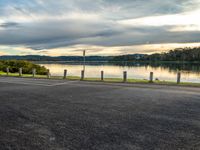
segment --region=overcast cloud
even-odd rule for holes
[[[152,49],[152,45],[167,45],[176,43],[178,47],[180,44],[192,46],[192,42],[196,47],[200,41],[200,22],[198,18],[200,13],[200,0],[169,0],[165,1],[161,0],[97,0],[61,0],[57,1],[53,0],[33,0],[29,1],[25,0],[0,0],[0,55],[5,54],[49,54],[51,50],[52,55],[68,55],[76,54],[81,49],[90,49],[92,55],[103,55],[133,53],[139,52],[143,53],[148,52]],[[161,50],[158,46],[154,51]]]

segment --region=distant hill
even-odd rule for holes
[[[86,61],[107,61],[112,62],[133,61],[200,61],[200,47],[195,47],[197,48],[180,48],[172,50],[168,51],[170,52],[161,53],[157,53],[149,55],[145,54],[133,54],[117,56],[88,56],[86,57]],[[0,60],[19,60],[38,61],[83,61],[83,57],[81,56],[64,56],[54,57],[46,56],[32,55],[29,55],[25,56],[0,56]]]
[[[20,60],[37,61],[83,61],[83,57],[79,56],[64,56],[54,57],[46,56],[32,55],[29,55],[25,56],[0,56],[0,60]],[[86,61],[108,61],[110,60],[114,58],[111,56],[87,56],[86,59]]]
[[[172,50],[168,51],[170,52],[161,53],[157,53],[149,55],[143,54],[125,55],[112,57],[114,58],[110,60],[113,61],[190,61],[188,62],[196,61],[200,61],[200,47],[195,47],[197,48],[180,48]]]

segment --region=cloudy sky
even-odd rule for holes
[[[133,53],[150,53],[159,52],[179,47],[187,47],[200,46],[200,0],[56,0],[0,0],[0,55],[48,55],[52,56],[67,55],[82,55],[82,50],[86,49],[88,55],[115,55]]]

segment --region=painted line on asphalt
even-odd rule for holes
[[[51,85],[54,86],[67,85],[72,83],[76,83],[80,81],[67,81],[69,82],[58,83]]]
[[[31,80],[33,81],[29,80],[3,80],[3,82],[11,82],[24,83],[31,83],[44,84],[51,84],[53,83],[45,82],[37,81]],[[0,81],[1,83],[1,79]]]
[[[31,85],[44,86],[52,86],[50,84],[46,84],[36,83],[32,83],[22,82],[24,83],[19,82],[7,81],[0,81],[2,83],[16,84],[27,85]]]
[[[1,83],[18,84],[27,85],[31,85],[46,86],[48,87],[55,86],[65,85],[76,82],[78,81],[70,81],[59,83],[47,83],[43,82],[31,81],[27,82],[26,80],[26,82],[22,82],[13,80],[11,81],[12,80],[8,81],[4,81],[0,80]]]
[[[26,81],[32,81],[30,82],[34,81],[41,82],[39,81],[45,82],[49,82],[50,80],[53,84],[53,82],[57,83],[59,81],[56,80],[40,79],[36,79],[32,78],[31,79],[27,78],[0,78],[0,81],[3,81],[1,80],[6,81],[4,80],[9,81],[19,81],[19,82],[23,81],[21,82]],[[60,81],[62,80],[58,80]]]

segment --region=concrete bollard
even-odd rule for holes
[[[64,70],[64,74],[63,79],[66,79],[67,77],[67,70]]]
[[[153,83],[153,72],[150,72],[150,78],[149,82],[152,83]]]
[[[127,82],[127,72],[125,70],[123,73],[123,82]]]
[[[81,72],[81,80],[84,80],[85,71],[83,69]]]
[[[9,68],[7,66],[6,71],[8,77],[9,74]]]
[[[35,77],[36,73],[36,69],[34,67],[32,70],[32,76]]]
[[[101,81],[104,81],[104,71],[101,71]]]
[[[50,70],[48,68],[47,73],[47,78],[50,79],[51,77]]]
[[[19,68],[19,75],[21,78],[22,74],[22,68]]]
[[[180,84],[181,82],[181,72],[178,72],[177,77],[177,84]]]

